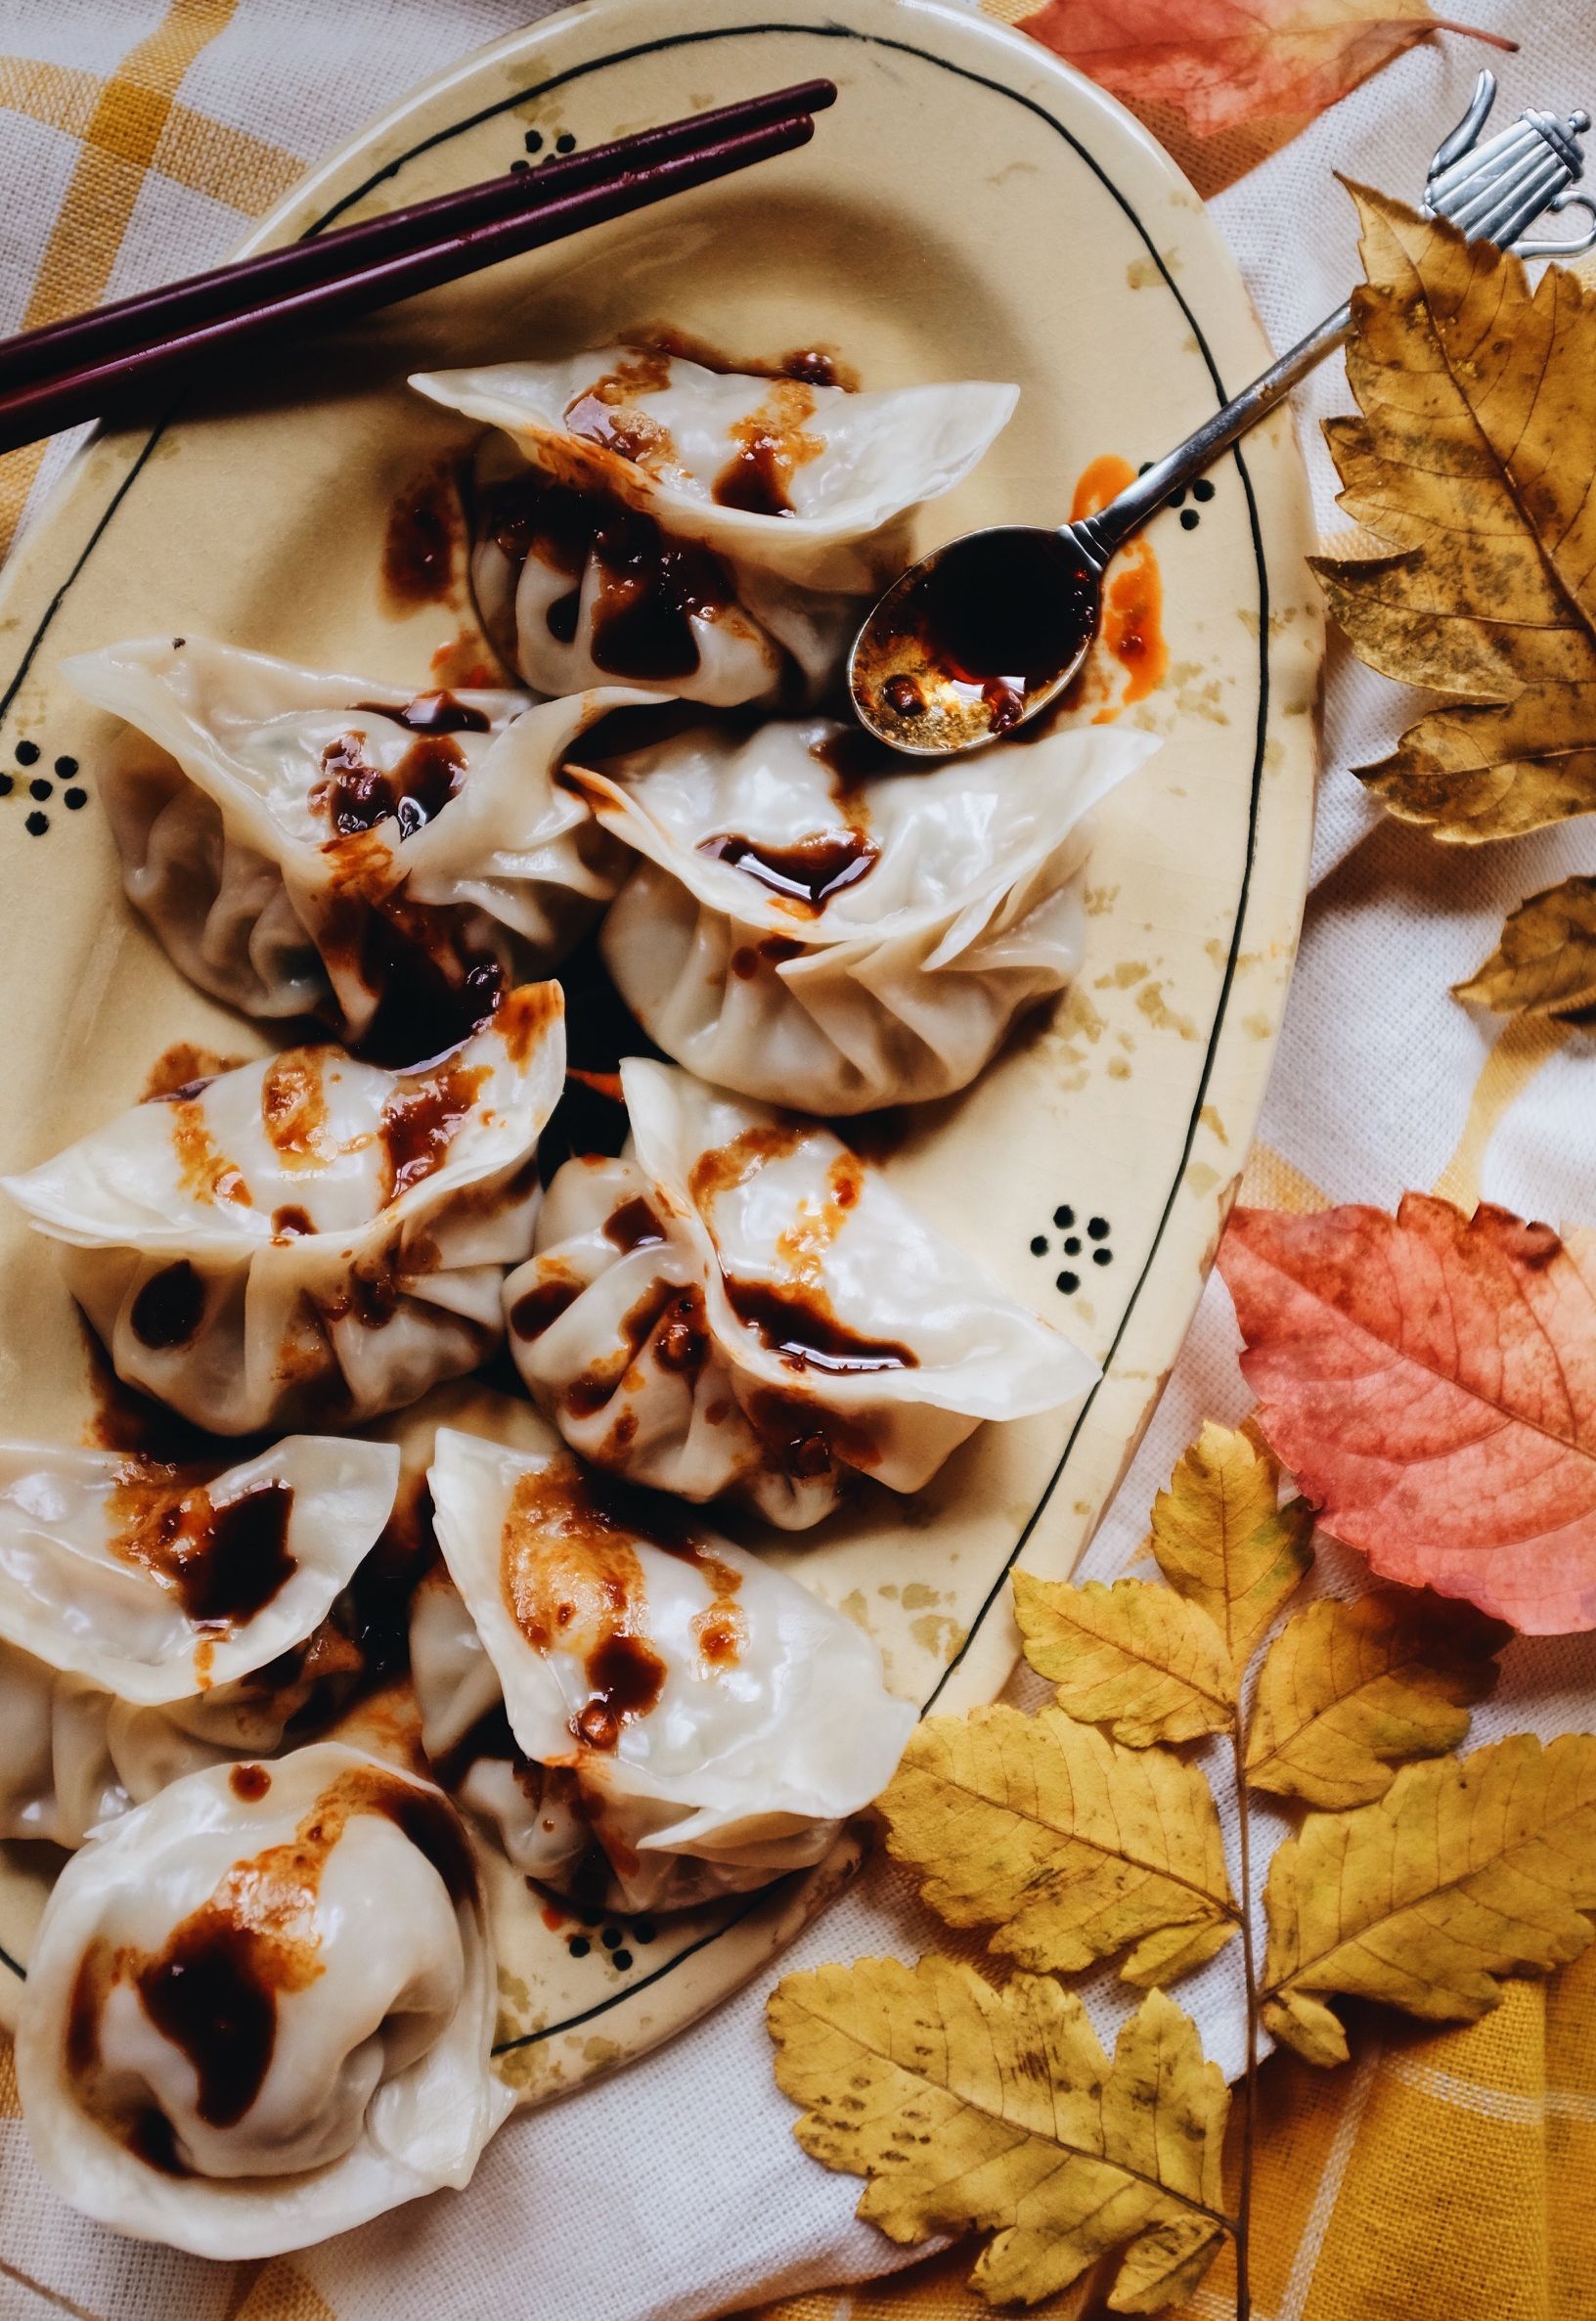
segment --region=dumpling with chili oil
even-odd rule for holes
[[[351,1424],[415,1401],[432,1384],[475,1368],[501,1340],[503,1271],[527,1256],[538,1200],[537,1140],[561,1093],[564,1065],[563,999],[557,984],[512,990],[475,1036],[429,1067],[397,1074],[325,1047],[290,1049],[137,1106],[27,1174],[0,1181],[35,1228],[56,1240],[65,1279],[105,1345],[118,1376],[215,1433],[238,1434],[283,1425]]]
[[[224,2260],[268,2256],[325,2239],[440,2186],[464,2187],[513,2098],[489,2068],[498,1993],[494,1954],[475,1867],[461,1820],[436,1787],[361,1752],[331,1742],[295,1751],[272,1763],[220,1766],[188,1775],[92,1839],[62,1871],[37,1933],[20,2013],[16,2059],[25,2128],[42,2172],[82,2212],[122,2232]]]

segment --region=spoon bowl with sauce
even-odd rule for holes
[[[856,638],[849,661],[849,688],[856,713],[868,732],[897,751],[920,758],[944,758],[998,739],[1054,703],[1081,667],[1101,623],[1103,576],[1112,558],[1175,493],[1193,482],[1348,335],[1352,320],[1351,302],[1341,307],[1164,458],[1146,469],[1101,511],[1056,529],[1013,524],[967,533],[933,552],[898,579],[876,603]],[[1476,144],[1496,93],[1493,75],[1481,73],[1469,112],[1437,152],[1429,175],[1424,212],[1455,223],[1468,241],[1488,241],[1525,256],[1574,255],[1596,240],[1596,228],[1575,244],[1521,240],[1540,211],[1574,202],[1596,213],[1596,204],[1567,189],[1581,175],[1589,113],[1526,112],[1512,130]]]

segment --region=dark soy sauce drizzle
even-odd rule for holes
[[[614,677],[658,681],[691,676],[701,664],[693,618],[715,619],[726,611],[736,594],[728,568],[711,551],[664,532],[653,518],[596,489],[579,490],[527,474],[501,485],[488,495],[483,526],[509,559],[520,566],[532,556],[573,584],[551,604],[545,616],[550,633],[560,644],[574,641],[580,616],[582,576],[591,558],[598,570],[598,588],[592,603],[590,649],[596,667]]]
[[[732,833],[720,834],[699,841],[696,851],[712,859],[724,861],[780,896],[818,914],[830,897],[868,873],[880,854],[875,841],[864,830],[848,827],[809,835],[784,846]]]
[[[154,2025],[189,2060],[198,2080],[196,2111],[206,2124],[223,2128],[236,2124],[257,2097],[271,2063],[277,2033],[277,1990],[268,1948],[254,1929],[203,1908],[176,1929],[164,1951],[139,1969],[134,1981],[144,2007]]]
[[[663,1226],[644,1197],[638,1195],[619,1206],[606,1221],[602,1228],[605,1238],[625,1254],[643,1247],[662,1244],[666,1237]]]
[[[437,817],[457,793],[466,760],[450,732],[421,733],[395,768],[385,771],[373,766],[362,755],[362,736],[351,733],[327,745],[322,756],[324,781],[312,795],[312,804],[324,805],[334,831],[343,838],[367,831],[387,818],[398,822],[401,838],[411,836]]]
[[[591,1747],[604,1752],[615,1749],[624,1722],[647,1715],[657,1704],[665,1685],[665,1664],[645,1638],[624,1630],[605,1635],[586,1658],[585,1667],[591,1698],[572,1719],[578,1736]]]
[[[453,692],[443,690],[421,693],[402,706],[361,701],[352,706],[363,713],[379,715],[413,733],[444,735],[460,732],[490,733],[492,720],[483,710],[460,700]]]
[[[186,1613],[196,1623],[206,1626],[230,1626],[249,1619],[275,1597],[298,1567],[287,1544],[294,1495],[290,1486],[275,1481],[212,1509],[204,1524],[176,1542],[173,1577]]]
[[[166,1351],[188,1344],[199,1330],[206,1307],[204,1282],[190,1261],[180,1260],[150,1276],[135,1296],[129,1317],[131,1329],[142,1344],[155,1351]]]
[[[872,1339],[854,1331],[801,1291],[724,1276],[726,1294],[739,1319],[756,1329],[763,1342],[793,1369],[815,1368],[834,1375],[917,1367],[917,1358],[908,1346],[887,1339]]]

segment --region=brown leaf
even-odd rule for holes
[[[975,2229],[994,2231],[969,2284],[991,2302],[1033,2302],[1066,2288],[1108,2252],[1127,2250],[1109,2304],[1115,2311],[1147,2312],[1192,2292],[1222,2236],[1220,2159],[1229,2095],[1218,2067],[1204,2060],[1195,2027],[1168,1997],[1153,1991],[1121,2029],[1110,2065],[1080,2000],[1049,1979],[1019,1975],[999,1993],[967,1966],[932,1955],[913,1968],[876,1958],[786,1976],[768,2003],[778,2085],[805,2112],[795,2130],[804,2149],[828,2168],[868,2177],[857,2212],[900,2244]]]
[[[1208,1615],[1165,1586],[1132,1579],[1074,1585],[1042,1582],[1019,1570],[1013,1577],[1015,1610],[1029,1665],[1058,1686],[1057,1702],[1073,1718],[1104,1726],[1115,1739],[1132,1747],[1186,1741],[1229,1726],[1236,1700],[1236,1680],[1223,1637]]]
[[[1363,1552],[1381,1575],[1467,1599],[1530,1633],[1563,1632],[1596,1627],[1596,1239],[1558,1234],[1485,1205],[1470,1220],[1445,1201],[1408,1193],[1395,1218],[1354,1206],[1301,1217],[1248,1208],[1234,1211],[1218,1258],[1248,1348],[1241,1366],[1259,1397],[1259,1420],[1273,1450],[1297,1475],[1329,1532]]]
[[[1216,1954],[1237,1929],[1217,1812],[1202,1771],[1163,1749],[1130,1750],[1052,1708],[1034,1718],[998,1705],[924,1721],[911,1736],[896,1775],[877,1805],[887,1823],[889,1851],[918,1873],[927,1903],[953,1926],[996,1925],[991,1947],[1035,1970],[1075,1972],[1127,1948],[1123,1978],[1145,1987],[1188,1971]]]
[[[1436,689],[1503,699],[1527,688],[1596,682],[1596,499],[1585,488],[1596,460],[1596,293],[1554,267],[1530,293],[1522,262],[1382,196],[1355,187],[1367,282],[1355,291],[1347,374],[1363,417],[1335,421],[1326,428],[1348,513],[1401,553],[1368,561],[1314,559],[1336,617],[1362,657],[1391,677]]]
[[[1505,921],[1499,947],[1469,979],[1453,988],[1459,998],[1490,1006],[1497,1011],[1554,1016],[1576,1013],[1596,1005],[1596,878],[1576,875],[1527,899]]]
[[[1342,1809],[1372,1801],[1390,1788],[1395,1763],[1443,1754],[1466,1738],[1470,1707],[1491,1691],[1497,1674],[1494,1659],[1513,1631],[1460,1605],[1445,1606],[1427,1595],[1380,1588],[1356,1600],[1322,1599],[1292,1616],[1264,1661],[1249,1723],[1245,1779],[1255,1788],[1299,1798],[1319,1808]]]
[[[1431,827],[1441,842],[1471,844],[1516,836],[1596,810],[1596,683],[1529,689],[1507,703],[1468,703],[1431,713],[1406,731],[1394,753],[1375,764],[1355,769],[1358,778],[1397,818]]]
[[[1152,1511],[1151,1546],[1170,1585],[1210,1618],[1223,1637],[1233,1672],[1239,1676],[1256,1644],[1312,1563],[1312,1514],[1301,1499],[1279,1508],[1279,1470],[1268,1451],[1247,1435],[1209,1421],[1175,1468],[1169,1489],[1158,1495]]]
[[[994,8],[1130,105],[1165,104],[1175,108],[1204,139],[1257,120],[1284,119],[1304,124],[1411,45],[1441,28],[1512,47],[1498,36],[1435,17],[1425,0],[1043,0],[1030,11],[1004,5]]]
[[[1449,1758],[1403,1767],[1381,1801],[1346,1814],[1308,1814],[1298,1837],[1276,1850],[1264,1893],[1268,1927],[1264,2022],[1272,2032],[1315,2064],[1346,2060],[1346,2036],[1325,1996],[1353,1995],[1383,2001],[1431,2021],[1475,2020],[1500,2002],[1499,1975],[1552,1967],[1579,1955],[1595,1931],[1583,1911],[1596,1907],[1596,1736],[1564,1735],[1545,1748],[1532,1736],[1519,1735],[1458,1761]]]

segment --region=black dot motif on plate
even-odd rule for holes
[[[629,1929],[611,1922],[600,1927],[598,1915],[582,1913],[582,1924],[598,1930],[598,1951],[591,1935],[586,1933],[567,1937],[566,1943],[568,1954],[577,1961],[594,1955],[624,1975],[635,1966],[635,1949],[646,1946],[656,1939],[656,1929],[650,1921],[640,1919]]]
[[[1187,505],[1189,487],[1180,487],[1170,494],[1163,504],[1167,508],[1179,512],[1179,522],[1182,530],[1195,531],[1201,519],[1201,507],[1214,499],[1217,487],[1211,477],[1204,476],[1196,479],[1189,488],[1189,500],[1198,505]],[[1137,472],[1144,475],[1154,463],[1143,461]]]
[[[1097,1268],[1105,1268],[1113,1262],[1109,1220],[1094,1214],[1082,1223],[1073,1205],[1061,1204],[1053,1210],[1051,1222],[1058,1238],[1040,1232],[1031,1237],[1029,1247],[1034,1258],[1052,1258],[1056,1254],[1067,1261],[1055,1276],[1055,1286],[1062,1295],[1073,1296],[1082,1285],[1081,1267],[1088,1261]]]
[[[69,812],[78,813],[89,801],[89,791],[82,783],[79,760],[68,752],[53,756],[51,774],[38,771],[44,752],[39,742],[25,736],[16,741],[12,752],[16,770],[0,768],[0,801],[15,796],[31,800],[31,810],[24,815],[22,828],[31,839],[44,836],[51,828],[51,817],[41,810],[57,799],[57,782],[70,784],[60,791],[60,800]]]

